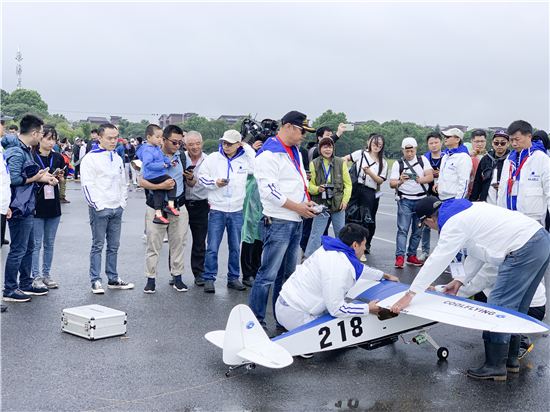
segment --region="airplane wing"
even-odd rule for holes
[[[456,326],[499,333],[512,333],[517,334],[546,332],[550,328],[546,324],[519,312],[497,306],[427,290],[425,293],[417,294],[408,307],[404,309],[402,313]],[[388,281],[377,282],[373,281],[365,281],[371,284],[363,283],[363,286],[372,285],[355,297],[370,300],[380,299],[378,306],[388,309],[402,297],[409,288],[409,285]]]
[[[275,343],[269,340],[253,346],[245,348],[238,353],[237,355],[251,362],[270,368],[283,368],[293,363],[293,359],[286,349]]]

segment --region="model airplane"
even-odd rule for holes
[[[348,318],[336,318],[328,314],[270,340],[248,305],[238,305],[231,311],[225,331],[220,330],[209,332],[205,336],[210,342],[223,349],[223,362],[232,366],[226,374],[239,367],[254,368],[256,364],[271,368],[282,368],[291,364],[294,356],[337,349],[355,345],[370,350],[396,342],[399,336],[414,334],[412,342],[419,344],[428,341],[435,348],[440,359],[447,359],[449,352],[447,348],[438,346],[427,332],[427,328],[439,322],[462,327],[495,332],[523,334],[544,332],[549,329],[548,325],[524,314],[484,303],[431,291],[416,296],[410,305],[398,315],[391,313],[388,309],[408,291],[409,285],[388,281],[373,281],[360,278],[346,296],[351,300],[367,304],[372,300],[379,299],[378,306],[382,308],[378,317],[373,315]]]

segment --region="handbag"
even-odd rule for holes
[[[358,182],[359,173],[356,168],[354,163],[352,166],[352,170],[349,172],[352,184],[352,192],[354,189]],[[364,150],[362,150],[361,153],[361,160],[360,164],[359,171],[361,171],[362,164],[364,156]]]

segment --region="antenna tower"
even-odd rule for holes
[[[15,58],[18,63],[17,63],[16,67],[17,81],[17,89],[21,89],[22,88],[21,83],[21,75],[22,71],[21,62],[23,59],[22,54],[20,51],[20,47],[18,47],[18,51]]]

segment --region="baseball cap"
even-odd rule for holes
[[[463,137],[463,133],[460,129],[456,128],[451,128],[451,129],[444,131],[440,132],[444,135],[449,137],[450,136],[456,136],[460,138],[462,141]]]
[[[494,133],[493,138],[494,139],[496,137],[502,137],[508,140],[509,140],[509,137],[506,131],[504,130],[498,130]]]
[[[416,206],[415,211],[417,215],[421,222],[425,219],[433,215],[439,208],[443,202],[436,197],[432,196],[427,196],[419,201]]]
[[[81,141],[83,139],[79,138],[76,138],[75,141],[75,143],[77,143]]]
[[[13,120],[13,117],[4,115],[4,113],[0,111],[0,120],[5,121],[9,121]]]
[[[222,138],[219,139],[222,140],[226,141],[230,143],[238,143],[242,141],[242,137],[240,133],[238,131],[234,130],[227,130],[224,134]]]
[[[306,115],[300,112],[296,111],[291,111],[284,115],[281,121],[282,125],[289,123],[293,125],[297,126],[309,132],[315,132],[315,129],[309,126],[309,123]]]
[[[418,147],[417,146],[417,141],[412,137],[406,137],[402,142],[402,148],[406,148],[406,146]]]

